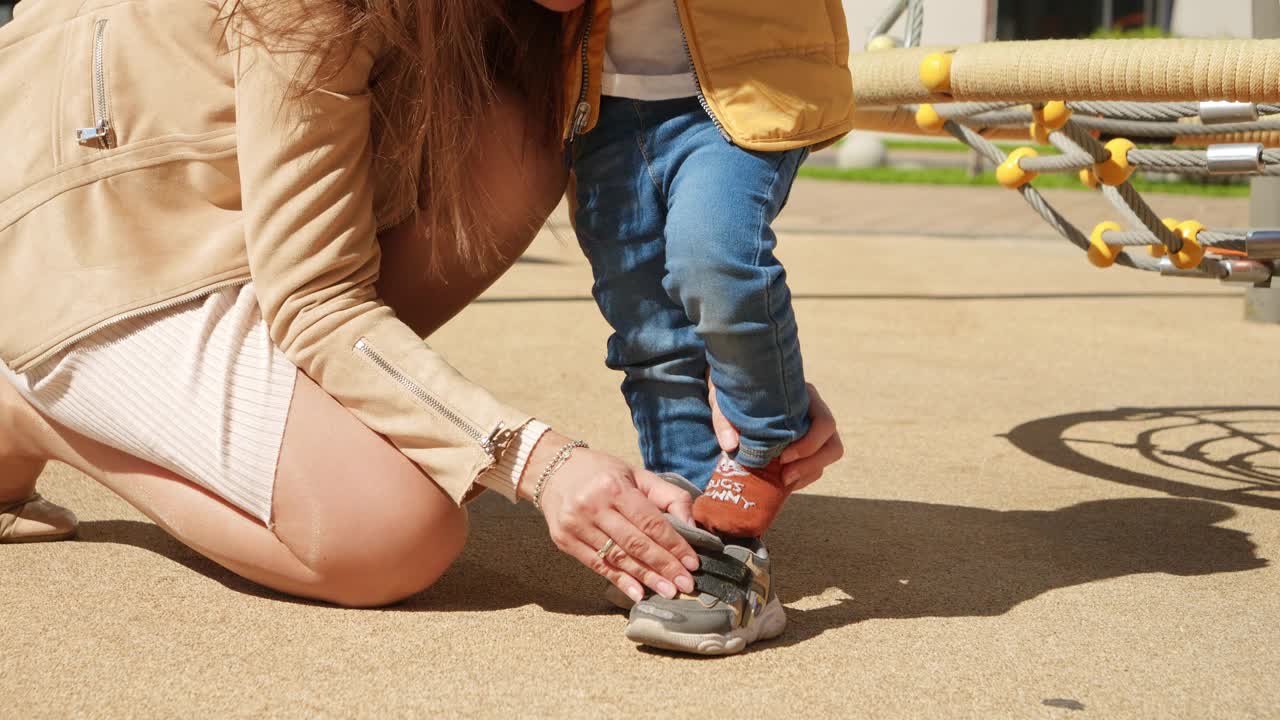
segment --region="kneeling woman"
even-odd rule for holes
[[[74,531],[74,517],[33,494],[46,460],[64,461],[107,486],[184,543],[240,575],[280,591],[352,606],[387,604],[429,587],[458,555],[466,536],[464,502],[485,488],[538,503],[558,546],[636,598],[648,587],[665,594],[691,589],[696,555],[660,514],[688,516],[689,497],[651,475],[561,436],[468,381],[421,341],[484,290],[522,253],[563,192],[560,8],[567,0],[370,0],[204,3],[183,0],[25,0],[0,33],[0,131],[9,139],[0,181],[0,541],[58,539]],[[611,540],[627,551],[603,560],[596,552]]]

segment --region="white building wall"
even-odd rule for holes
[[[1252,10],[1253,0],[1177,0],[1174,5],[1172,24],[1172,30],[1175,35],[1189,37],[1250,37],[1252,28]]]
[[[1175,0],[1172,26],[1173,34],[1188,37],[1251,37],[1253,0]],[[925,30],[923,44],[950,45],[986,41],[987,0],[926,0]],[[868,32],[892,0],[843,0],[853,47],[856,52],[865,46]],[[901,21],[893,33],[900,38],[903,34]],[[1019,0],[999,0],[1006,3]]]
[[[986,39],[986,14],[987,0],[927,0],[922,45],[949,45],[981,42]],[[851,38],[851,47],[855,52],[863,49],[868,39],[868,32],[890,4],[892,0],[843,0]],[[901,39],[905,33],[902,20],[891,33]]]

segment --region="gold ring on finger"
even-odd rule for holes
[[[609,538],[605,544],[596,553],[597,557],[604,559],[609,551],[614,548],[616,544],[613,538]]]

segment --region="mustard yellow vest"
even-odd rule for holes
[[[725,136],[740,147],[761,151],[778,151],[829,144],[851,130],[853,105],[852,84],[848,66],[849,42],[841,0],[673,0],[677,6],[690,62],[697,80],[700,102]],[[566,16],[566,141],[595,127],[598,117],[605,44],[611,13],[611,0],[587,0],[584,6]]]

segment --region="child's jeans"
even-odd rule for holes
[[[725,139],[695,97],[654,102],[605,97],[596,128],[576,140],[573,151],[577,206],[575,222],[578,237],[594,271],[593,295],[614,332],[608,341],[607,366],[625,372],[622,391],[630,407],[646,467],[656,472],[676,472],[705,488],[720,452],[711,422],[706,381],[709,366],[720,408],[742,436],[737,458],[743,465],[763,467],[809,429],[809,405],[794,314],[783,268],[773,254],[777,239],[770,225],[782,208],[807,150],[756,152],[742,150]]]

